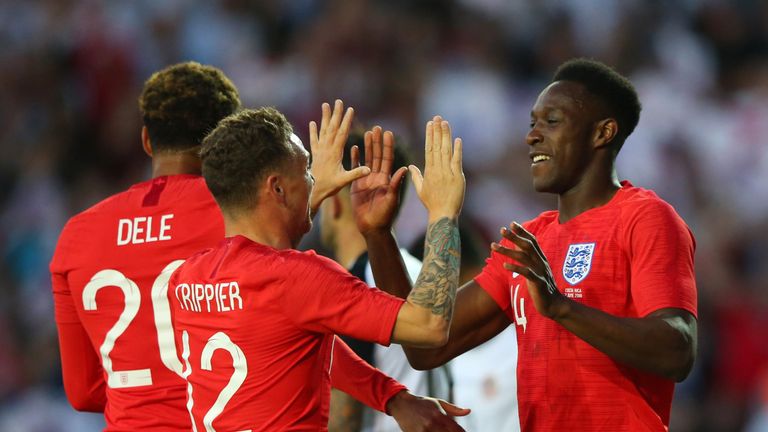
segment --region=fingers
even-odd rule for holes
[[[542,277],[536,272],[529,267],[507,262],[503,264],[504,268],[509,271],[518,273],[524,277],[529,281],[536,283],[540,283],[542,281]]]
[[[521,250],[511,249],[504,246],[495,242],[490,245],[492,250],[514,260],[523,265],[528,266],[532,266],[534,263],[529,253]]]
[[[371,172],[370,168],[366,166],[360,166],[345,172],[342,176],[343,182],[344,184],[348,184],[358,179],[366,176],[370,174]]]
[[[350,165],[351,169],[354,169],[360,166],[359,155],[359,149],[357,145],[353,145],[351,148],[350,153]]]
[[[372,167],[372,157],[373,159],[372,150],[373,132],[371,131],[366,131],[364,135],[364,158],[365,158],[364,162],[365,166]]]
[[[421,196],[422,187],[423,183],[423,177],[421,172],[417,166],[413,165],[409,165],[408,169],[411,175],[411,179],[413,183],[418,195]]]
[[[501,235],[508,240],[515,244],[519,249],[529,253],[536,251],[532,241],[528,239],[523,237],[517,232],[510,229],[506,227],[502,227],[500,230]],[[509,226],[514,226],[514,223]]]
[[[400,186],[403,179],[408,171],[405,167],[401,167],[394,173],[391,179],[390,184],[390,189],[392,189],[396,192],[399,191]]]
[[[394,137],[391,131],[385,131],[383,135],[383,144],[381,166],[381,171],[388,174],[392,171],[394,160]]]
[[[468,415],[471,411],[470,409],[464,408],[459,407],[453,404],[443,400],[437,400],[446,414],[454,417],[459,416],[463,416]]]
[[[431,166],[434,161],[432,156],[434,143],[433,142],[433,134],[434,122],[429,120],[426,124],[425,135],[425,169]]]
[[[373,132],[372,141],[372,149],[373,155],[372,164],[371,168],[373,172],[380,172],[382,163],[382,128],[379,126],[375,126],[372,131]]]
[[[534,235],[528,231],[521,225],[518,223],[513,221],[510,226],[515,233],[521,238],[528,240],[537,252],[542,258],[545,257]]]
[[[452,144],[451,129],[449,123],[446,121],[441,121],[441,148],[440,155],[441,165],[445,167],[449,167],[451,162]]]
[[[454,145],[453,154],[451,158],[451,168],[453,173],[457,175],[463,172],[463,142],[461,138],[455,138]]]
[[[310,121],[309,126],[309,131],[310,149],[315,149],[317,145],[318,141],[317,129],[317,125],[315,121]]]
[[[329,103],[323,103],[321,106],[322,114],[320,127],[319,140],[322,142],[328,130],[328,126],[331,118],[331,109]]]
[[[340,152],[346,140],[354,117],[354,109],[350,107],[345,112],[343,102],[338,98],[334,103],[333,110],[328,103],[322,103],[322,116],[318,138],[318,142],[324,145],[331,144],[339,148]]]
[[[330,138],[334,137],[338,128],[341,119],[343,108],[343,104],[341,100],[337,99],[334,103],[333,110],[327,126],[328,130],[326,131]]]
[[[433,164],[435,165],[439,165],[443,162],[441,161],[442,143],[442,118],[438,115],[433,118],[432,138],[433,142],[432,152]]]
[[[342,152],[347,140],[351,126],[352,121],[354,117],[354,109],[350,106],[345,112],[340,125],[336,134],[334,138],[334,143],[335,147],[339,149],[340,152]],[[342,101],[337,101],[340,103]]]

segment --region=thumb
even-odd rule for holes
[[[421,196],[422,187],[423,183],[423,177],[419,168],[414,165],[409,165],[408,169],[411,175],[411,179],[413,183],[418,195]]]
[[[471,410],[467,408],[462,408],[443,400],[437,400],[447,415],[452,416],[464,416],[470,414]]]
[[[404,167],[400,167],[394,174],[390,182],[390,188],[396,190],[394,191],[398,191],[402,181],[407,171],[408,170]]]
[[[371,173],[371,169],[366,166],[358,166],[358,167],[348,171],[344,175],[344,184],[348,184],[352,182],[368,175]]]

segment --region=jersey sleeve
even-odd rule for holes
[[[52,279],[55,317],[58,334],[64,389],[70,404],[79,411],[103,412],[106,402],[106,385],[103,371],[98,355],[94,349],[87,334],[78,317],[65,275],[58,273],[52,273]]]
[[[664,308],[681,308],[697,316],[697,296],[694,272],[694,259],[695,241],[692,233],[672,207],[665,203],[659,202],[643,206],[632,220],[626,232],[631,266],[631,294],[639,316],[645,316],[654,311]]]
[[[303,255],[289,263],[291,277],[285,279],[280,298],[285,315],[298,326],[311,331],[340,334],[385,345],[389,345],[397,315],[404,301],[367,285],[352,275],[332,260],[314,255]]]
[[[386,404],[392,396],[408,388],[371,366],[355,354],[343,340],[337,336],[334,343],[333,360],[331,371],[331,383],[333,387],[346,393],[368,406],[382,412],[386,412]]]
[[[508,259],[502,255],[496,252],[492,252],[490,256],[486,259],[486,264],[480,273],[474,278],[475,282],[489,294],[502,310],[507,311],[511,306],[511,301],[509,293],[509,271],[502,266]],[[502,239],[500,243],[504,246],[509,247],[514,247],[506,239]]]

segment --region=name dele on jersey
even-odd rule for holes
[[[174,216],[173,214],[166,214],[159,217],[159,222],[156,218],[154,221],[152,216],[142,217],[138,217],[130,219],[119,219],[118,223],[117,238],[117,246],[124,246],[130,244],[140,244],[171,240],[170,232],[171,228],[170,221]]]
[[[227,312],[235,310],[241,310],[243,304],[238,283],[234,281],[228,282],[220,282],[215,284],[187,283],[178,284],[175,288],[175,295],[181,309],[196,312]]]

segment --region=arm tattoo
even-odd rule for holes
[[[456,221],[446,217],[439,220],[429,225],[425,241],[424,259],[422,269],[414,286],[408,297],[412,303],[431,310],[432,314],[441,316],[450,321],[453,312],[454,302],[459,281],[460,251],[460,239]]]
[[[358,432],[362,430],[362,421],[364,405],[343,391],[333,388],[331,394],[331,401],[328,430],[338,432]]]

